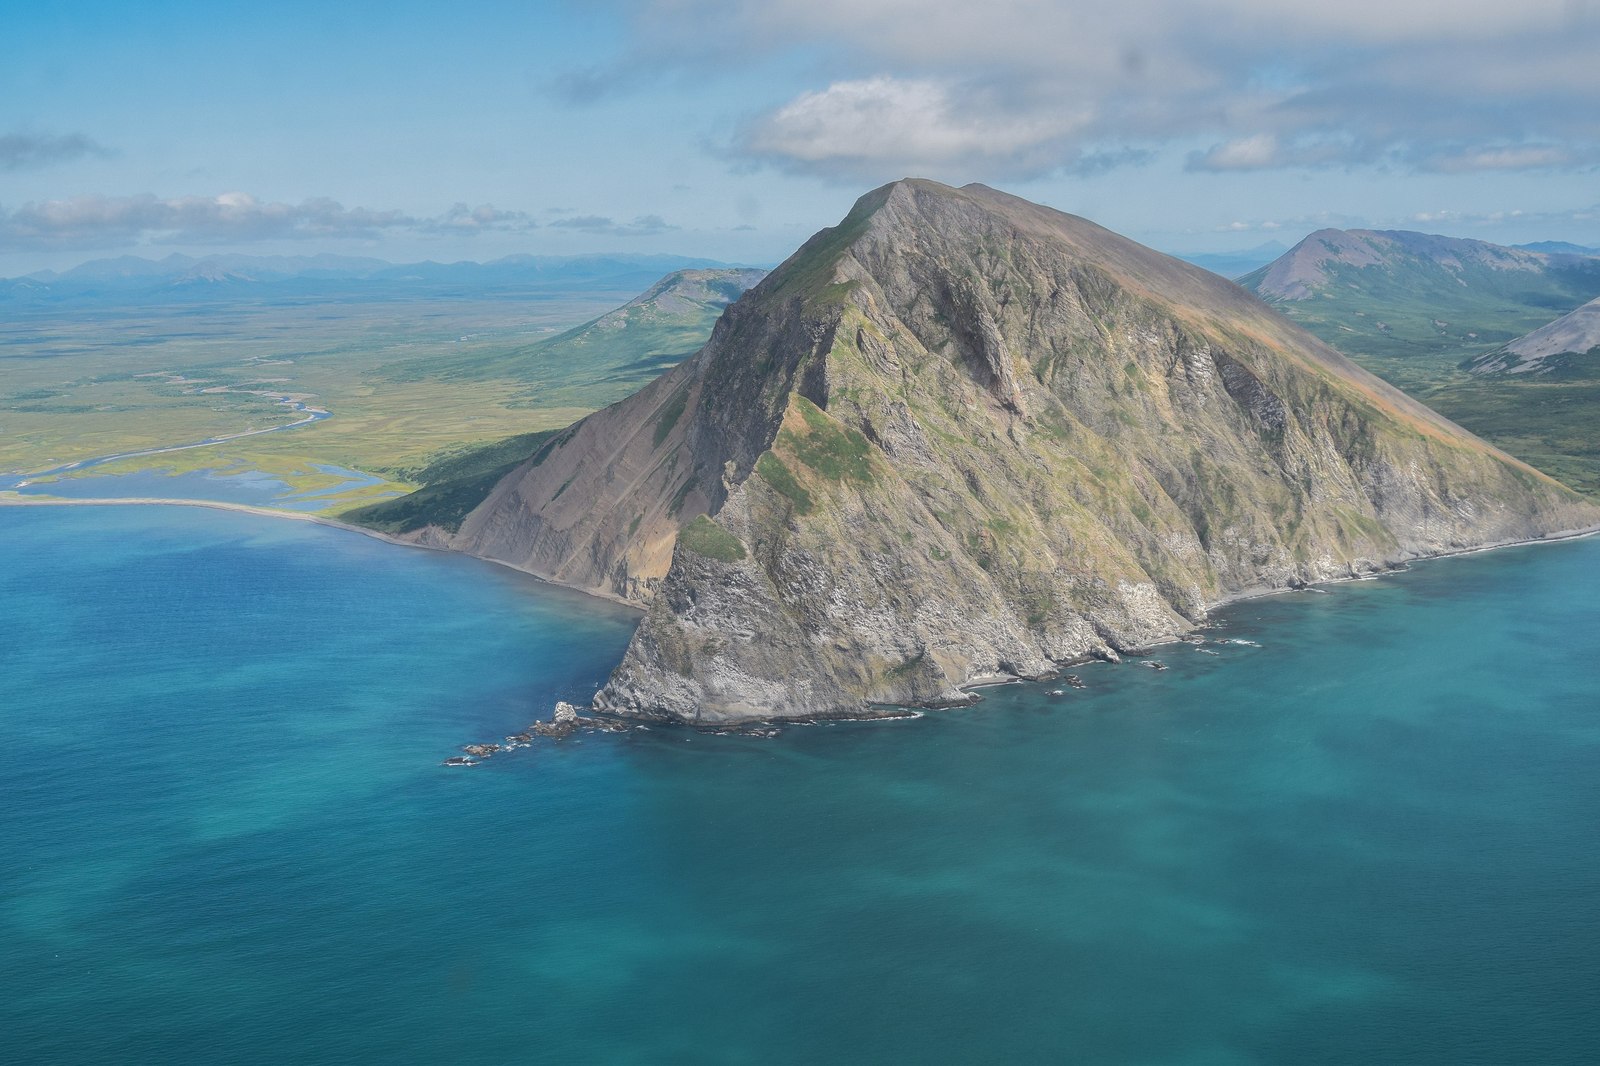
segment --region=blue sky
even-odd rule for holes
[[[152,3],[10,5],[0,37],[0,276],[127,252],[331,252],[396,259],[484,259],[515,252],[668,251],[748,262],[776,261],[870,187],[907,174],[993,185],[1095,220],[1169,252],[1223,250],[1297,239],[1321,225],[1420,229],[1510,243],[1553,238],[1600,244],[1600,1],[1346,0],[1338,5],[1216,0],[1204,6],[1133,0],[1111,6],[1037,0],[934,2],[906,0],[619,0],[613,3],[250,5]]]

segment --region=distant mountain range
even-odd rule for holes
[[[131,256],[93,260],[63,272],[45,271],[0,281],[0,303],[27,304],[131,300],[179,301],[258,296],[410,294],[463,294],[489,297],[533,289],[581,287],[639,291],[669,272],[687,269],[725,269],[731,265],[714,260],[672,255],[604,254],[573,256],[512,255],[488,262],[424,262],[397,264],[378,259],[332,255],[292,256],[211,255],[198,258],[179,253],[157,260]]]
[[[1600,295],[1600,256],[1564,243],[1558,251],[1500,246],[1481,241],[1412,232],[1326,229],[1311,234],[1274,262],[1240,278],[1240,282],[1322,339],[1351,354],[1388,358],[1443,356],[1455,362],[1493,350]]]
[[[1542,241],[1533,243],[1517,245],[1513,247],[1525,250],[1550,254],[1571,254],[1589,256],[1600,256],[1600,248],[1583,246],[1563,241]]]

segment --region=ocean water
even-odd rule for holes
[[[659,728],[545,744],[462,771],[438,765],[460,743],[500,736],[599,684],[624,647],[636,616],[480,564],[301,523],[185,508],[0,508],[0,743],[8,761],[0,798],[0,1057],[16,1062],[892,1063],[1281,1064],[1593,1064],[1600,1047],[1600,540],[1521,548],[1429,563],[1397,576],[1231,606],[1204,651],[1178,644],[1154,653],[1169,669],[1088,665],[1082,691],[1023,685],[988,690],[979,707],[890,723],[798,727],[764,740]]]

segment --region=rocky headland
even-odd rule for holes
[[[1111,658],[1192,632],[1216,604],[1243,595],[1374,572],[1409,560],[1600,525],[1600,509],[1368,374],[1231,283],[1078,219],[987,188],[905,180],[866,194],[840,225],[820,233],[725,312],[705,348],[628,399],[572,425],[503,479],[457,530],[421,529],[414,539],[500,561],[543,577],[643,607],[647,614],[592,710],[614,716],[713,724],[871,714],[876,706],[967,702],[965,686],[999,677],[1046,677],[1088,657]]]

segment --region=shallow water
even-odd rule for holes
[[[318,511],[331,506],[331,496],[383,483],[384,478],[329,464],[312,464],[320,473],[342,479],[328,488],[296,492],[285,482],[259,470],[234,468],[193,470],[177,473],[159,468],[119,474],[94,474],[37,482],[24,482],[10,486],[21,495],[101,500],[144,499],[213,501],[300,511]]]
[[[186,508],[0,508],[0,740],[13,761],[0,812],[0,1032],[36,1061],[809,1063],[842,1061],[1229,1064],[1593,1062],[1600,1047],[1600,667],[1600,540],[1509,550],[1422,565],[1403,575],[1236,605],[1210,635],[1260,642],[1159,649],[1166,671],[1096,665],[1077,670],[1088,687],[1051,697],[1045,685],[988,689],[978,708],[889,723],[793,728],[761,740],[659,728],[546,745],[455,771],[437,765],[456,745],[517,730],[560,698],[586,698],[620,655],[636,616],[461,558],[399,549],[336,529]]]

